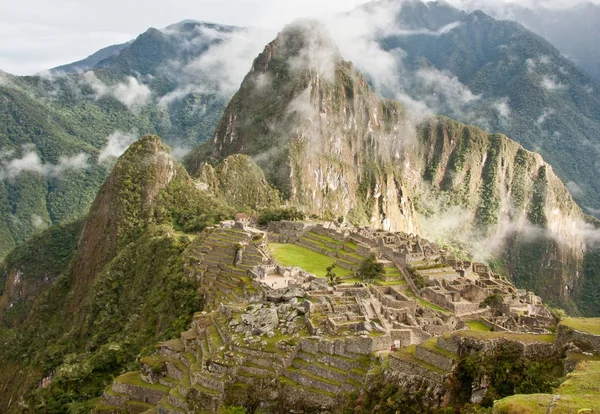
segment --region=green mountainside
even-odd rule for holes
[[[0,301],[0,358],[3,362],[0,371],[3,392],[0,398],[0,406],[17,409],[20,403],[13,396],[22,395],[44,375],[55,375],[58,379],[50,389],[39,389],[20,410],[35,412],[62,412],[68,406],[71,412],[88,412],[91,406],[79,406],[79,401],[95,397],[107,381],[125,366],[134,367],[136,355],[151,351],[150,344],[178,335],[190,321],[191,313],[202,308],[202,299],[197,293],[193,281],[183,275],[183,263],[190,258],[186,250],[192,239],[183,230],[198,231],[205,226],[233,216],[233,210],[217,197],[197,188],[183,168],[171,157],[169,148],[156,137],[147,136],[132,145],[117,163],[97,197],[86,220],[68,226],[54,227],[29,240],[8,255],[2,275],[5,283]]]
[[[0,74],[0,149],[3,155],[0,189],[0,257],[4,257],[11,249],[50,225],[68,223],[85,215],[101,185],[110,171],[112,160],[105,155],[120,155],[113,147],[126,148],[136,136],[158,133],[180,153],[196,145],[210,137],[226,103],[228,97],[207,83],[188,90],[178,82],[174,69],[169,67],[177,62],[180,71],[230,34],[235,28],[195,22],[185,22],[162,30],[150,29],[133,41],[107,51],[101,51],[88,63],[77,62],[67,68],[59,68],[44,75],[22,77]],[[192,78],[189,85],[203,82]],[[80,69],[93,69],[85,73],[76,73]],[[168,101],[160,102],[167,95]]]
[[[397,12],[394,28],[401,34],[380,35],[379,42],[384,50],[401,55],[394,83],[382,85],[380,92],[385,96],[395,97],[400,92],[417,101],[425,103],[436,113],[479,126],[489,131],[506,134],[529,150],[540,153],[554,168],[557,174],[570,187],[577,202],[591,214],[600,206],[596,164],[600,134],[600,84],[568,59],[550,43],[515,22],[497,20],[480,11],[464,13],[444,2],[415,2],[404,3]],[[376,10],[391,7],[385,2],[376,2],[369,5]]]
[[[514,2],[500,3],[469,0],[460,2],[460,7],[471,10],[482,10],[495,18],[513,20],[519,22],[530,30],[546,39],[554,45],[563,53],[596,79],[600,81],[600,52],[597,47],[596,40],[599,34],[599,26],[600,6],[593,2],[581,2],[558,4],[536,4],[536,6]]]

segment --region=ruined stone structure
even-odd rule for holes
[[[389,354],[388,379],[409,389],[414,384],[426,385],[432,406],[443,406],[446,384],[467,341],[461,339],[467,322],[477,320],[496,331],[525,331],[542,333],[551,322],[536,296],[516,289],[513,285],[489,271],[486,265],[456,261],[434,244],[415,236],[326,223],[294,222],[271,223],[266,232],[253,228],[241,217],[233,223],[224,222],[220,227],[205,229],[189,247],[192,259],[186,265],[186,274],[195,280],[205,299],[205,311],[195,315],[190,329],[179,338],[159,344],[157,355],[141,359],[142,370],[118,377],[106,390],[96,412],[113,412],[116,407],[138,413],[157,406],[160,413],[215,412],[221,404],[242,405],[251,397],[260,401],[268,410],[276,402],[284,407],[321,409],[334,411],[343,395],[361,388]],[[384,266],[385,271],[381,278],[370,283],[358,283],[351,277],[334,286],[299,267],[285,267],[276,262],[267,246],[269,241],[297,244],[330,257],[341,267],[355,271],[366,258],[374,254]],[[491,294],[500,294],[505,300],[502,316],[479,304]]]

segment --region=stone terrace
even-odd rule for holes
[[[529,292],[517,290],[508,282],[490,272],[486,265],[455,261],[433,244],[414,236],[362,228],[340,227],[331,223],[271,223],[267,233],[248,227],[248,223],[235,222],[204,230],[186,250],[185,273],[196,282],[205,299],[205,311],[194,315],[191,327],[178,338],[159,344],[155,355],[140,359],[142,370],[121,375],[105,391],[96,411],[102,413],[117,411],[175,413],[206,411],[214,413],[225,400],[230,404],[239,405],[251,398],[260,400],[267,406],[277,400],[294,407],[303,406],[331,410],[338,404],[338,396],[362,388],[371,372],[376,372],[389,359],[389,371],[398,378],[419,378],[430,382],[436,390],[442,390],[463,349],[474,344],[493,343],[502,332],[465,331],[465,321],[480,320],[483,325],[497,330],[534,328],[542,333],[548,322],[537,297]],[[385,276],[369,285],[353,282],[330,287],[326,280],[296,267],[282,267],[274,260],[266,244],[270,241],[298,244],[333,259],[338,266],[355,271],[364,259],[373,254],[385,265]],[[479,309],[479,303],[495,292],[505,297],[505,320],[492,316],[489,309]],[[420,278],[425,279],[425,286],[419,289]]]

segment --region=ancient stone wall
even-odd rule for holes
[[[417,346],[415,354],[417,358],[424,361],[429,364],[444,370],[447,371],[452,371],[455,365],[455,361],[452,359],[431,351],[422,346]]]
[[[600,354],[600,335],[593,334],[579,331],[565,325],[560,324],[557,330],[556,345],[561,347],[570,342],[572,342],[579,347],[582,351],[593,352],[596,354]]]
[[[166,392],[132,384],[120,383],[115,382],[112,386],[112,390],[117,393],[127,394],[131,399],[152,404],[157,404],[160,400],[163,397],[167,394]]]
[[[437,340],[436,345],[440,348],[450,352],[458,355],[459,353],[459,347],[457,343],[453,340],[453,337],[446,338],[444,337],[438,337]]]
[[[410,376],[416,376],[434,381],[439,384],[443,384],[446,380],[446,376],[443,374],[429,370],[418,363],[413,361],[407,360],[391,352],[390,357],[390,370]]]

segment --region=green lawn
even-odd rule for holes
[[[434,337],[426,341],[420,345],[422,347],[432,352],[450,359],[458,359],[458,355],[455,354],[445,349],[441,348],[437,346],[437,338]]]
[[[311,250],[301,246],[293,244],[270,243],[269,246],[274,257],[279,264],[283,266],[296,266],[302,268],[308,272],[320,277],[324,277],[326,273],[326,268],[335,263],[335,259],[320,253],[315,252]],[[350,270],[344,269],[340,267],[336,267],[334,271],[338,277],[350,276],[354,273]]]
[[[490,328],[486,326],[486,325],[479,321],[470,321],[466,323],[471,330],[480,331],[490,331]]]
[[[416,300],[421,306],[425,307],[448,314],[451,313],[446,309],[445,309],[426,300],[419,297],[418,297],[411,292],[407,291],[406,294],[407,296]]]
[[[140,375],[141,373],[139,370],[134,372],[130,372],[117,377],[114,381],[118,383],[130,384],[162,391],[168,392],[170,388],[161,384],[155,383],[157,384],[151,384],[146,382],[142,380]]]
[[[568,375],[566,380],[551,394],[516,395],[494,402],[494,413],[507,414],[516,412],[520,413],[547,414],[553,395],[560,395],[559,399],[553,403],[552,413],[560,414],[581,413],[597,413],[600,407],[600,362],[590,362],[581,363],[576,370]]]
[[[559,324],[564,325],[579,331],[593,334],[600,335],[600,318],[566,318]]]
[[[405,280],[403,279],[396,279],[398,280],[387,281],[383,281],[375,280],[374,283],[375,285],[384,286],[402,286],[407,284]]]

